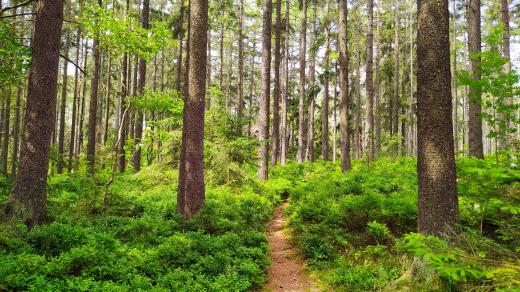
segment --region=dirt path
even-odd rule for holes
[[[289,243],[284,225],[287,219],[283,215],[283,210],[287,203],[284,203],[276,208],[273,220],[269,226],[269,234],[268,238],[271,251],[270,257],[272,262],[268,273],[269,279],[264,287],[263,291],[319,291],[316,285],[309,276],[304,273],[304,265],[302,260],[298,257],[294,247]]]

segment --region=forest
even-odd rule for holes
[[[0,0],[0,291],[520,291],[520,2],[516,0],[33,0]]]

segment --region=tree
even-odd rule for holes
[[[76,125],[78,108],[79,96],[80,85],[79,84],[79,69],[76,65],[75,71],[74,84],[73,103],[71,124],[70,135],[69,152],[68,171],[71,172],[73,167],[74,158],[75,158]],[[76,63],[79,67],[80,62],[81,40],[81,28],[78,28],[76,35],[76,52],[75,57]]]
[[[330,59],[330,28],[328,22],[325,27],[326,48],[325,53],[325,62],[324,85],[323,99],[322,110],[322,156],[325,161],[329,160],[329,91]]]
[[[46,0],[37,6],[35,18],[31,69],[29,79],[25,125],[25,131],[22,140],[19,170],[13,190],[5,208],[6,218],[16,218],[22,220],[30,227],[44,222],[45,216],[46,193],[45,192],[49,162],[50,142],[55,124],[56,100],[61,29],[63,20],[63,0]]]
[[[366,123],[368,132],[367,143],[367,160],[369,164],[374,158],[374,126],[373,103],[374,96],[373,79],[373,0],[367,0],[367,13],[368,21],[367,28],[366,51],[366,82],[365,80],[366,88]]]
[[[99,45],[99,37],[95,37],[93,43],[93,51],[94,67],[92,75],[90,95],[88,129],[87,156],[88,164],[88,173],[93,176],[95,172],[95,162],[96,140],[98,101],[98,94],[99,84],[101,65],[101,57]],[[99,7],[102,7],[102,0],[98,0]]]
[[[243,31],[244,9],[244,1],[240,0],[240,7],[239,26],[238,47],[239,45],[238,51],[239,55],[238,66],[238,95],[237,112],[237,116],[241,119],[243,118],[244,96],[244,75],[243,77],[244,71],[244,53],[243,42],[244,38]],[[237,131],[239,135],[242,135],[242,127],[238,127]]]
[[[350,150],[349,115],[348,76],[349,57],[347,45],[348,43],[347,18],[347,4],[346,0],[339,0],[339,33],[338,37],[339,41],[339,69],[340,97],[340,125],[341,139],[340,143],[341,167],[342,171],[348,171],[351,167]]]
[[[274,83],[273,106],[273,112],[272,149],[272,156],[271,163],[273,166],[277,164],[280,158],[280,97],[281,93],[280,86],[280,79],[281,47],[281,0],[276,0],[276,12],[275,35],[274,63]]]
[[[140,109],[136,112],[135,131],[135,136],[134,143],[135,147],[134,152],[132,158],[132,163],[135,170],[138,171],[141,169],[141,158],[142,150],[141,143],[143,132],[143,113]],[[137,87],[138,93],[143,93],[145,87],[146,81],[146,72],[147,64],[145,59],[141,58],[140,57],[138,66],[139,74],[139,81]],[[149,30],[149,10],[150,0],[143,0],[142,19],[142,28]]]
[[[483,150],[482,125],[481,115],[482,111],[481,104],[481,90],[479,86],[469,88],[468,130],[469,134],[468,139],[469,155],[481,159],[484,157]],[[480,80],[479,63],[480,65],[480,56],[478,55],[481,51],[481,25],[480,0],[469,0],[468,11],[468,49],[470,54],[472,75],[474,80]]]
[[[189,4],[189,32],[188,45],[190,52],[188,71],[188,88],[184,106],[181,153],[181,158],[179,170],[179,181],[177,203],[177,212],[187,218],[191,217],[204,205],[205,197],[204,172],[203,158],[204,138],[204,118],[206,87],[207,40],[208,20],[208,1],[202,0],[192,0]]]
[[[68,77],[67,70],[68,64],[68,60],[64,59],[63,62],[63,66],[62,89],[60,106],[59,119],[59,123],[58,146],[58,152],[57,173],[61,174],[63,172],[63,168],[65,164],[64,156],[65,134],[65,119],[66,109],[67,95]],[[69,55],[70,41],[70,33],[68,30],[66,33],[64,47],[64,56],[68,59]]]
[[[418,159],[419,201],[417,218],[419,232],[429,234],[441,234],[449,231],[458,220],[458,203],[456,187],[456,176],[453,139],[453,128],[451,116],[452,108],[450,70],[449,21],[448,0],[436,1],[418,0],[418,24],[417,47],[418,71],[417,75]]]
[[[297,158],[297,162],[299,163],[303,162],[304,158],[305,144],[305,115],[304,108],[305,110],[306,87],[306,76],[305,72],[306,68],[306,38],[307,30],[306,32],[307,14],[307,0],[301,0],[302,14],[303,12],[302,21],[300,35],[300,48],[299,57],[300,61],[299,78],[299,91],[298,118],[298,139]]]
[[[287,138],[287,118],[288,112],[287,105],[289,93],[289,51],[290,33],[289,4],[289,0],[286,0],[285,10],[285,42],[284,46],[285,51],[284,56],[284,91],[282,97],[281,106],[282,110],[281,123],[281,130],[280,134],[281,140],[281,148],[280,161],[282,165],[285,165],[287,160],[288,141]]]
[[[263,14],[262,45],[262,61],[261,92],[259,105],[258,126],[258,137],[260,144],[258,150],[258,178],[265,181],[268,177],[269,144],[270,91],[271,56],[271,35],[272,19],[272,0],[265,0],[265,6]]]

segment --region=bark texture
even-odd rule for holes
[[[338,34],[339,42],[339,70],[340,98],[339,102],[340,104],[340,129],[341,139],[340,143],[341,167],[342,171],[347,171],[351,169],[350,146],[349,115],[348,71],[349,61],[348,48],[347,46],[348,42],[347,19],[347,0],[339,0],[339,36]]]
[[[427,0],[418,0],[418,32],[417,49],[418,71],[417,79],[418,125],[418,169],[419,187],[418,232],[429,234],[441,234],[449,231],[458,220],[458,202],[456,188],[456,174],[454,157],[453,130],[451,115],[452,111],[449,39],[449,23],[448,0],[431,1]]]
[[[28,88],[26,116],[22,141],[20,163],[17,178],[9,200],[6,205],[5,212],[7,217],[22,220],[30,227],[34,225],[43,223],[45,219],[45,211],[46,195],[45,191],[47,175],[49,164],[49,154],[51,138],[55,120],[60,38],[63,16],[63,0],[48,0],[40,2],[36,9],[35,28],[33,42],[32,62]]]
[[[190,53],[188,71],[188,88],[185,102],[183,120],[183,136],[181,152],[181,157],[177,203],[177,212],[185,217],[189,218],[195,214],[204,204],[205,196],[204,175],[203,154],[205,97],[206,93],[207,36],[208,22],[208,1],[202,0],[191,0],[189,6],[189,37],[188,45],[190,48]]]

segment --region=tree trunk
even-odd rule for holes
[[[204,205],[205,195],[203,163],[204,117],[206,86],[206,78],[208,13],[208,1],[202,0],[191,0],[189,6],[189,30],[188,47],[190,47],[190,53],[188,71],[188,93],[185,99],[184,115],[183,122],[183,134],[177,203],[177,212],[185,217],[189,218],[193,215]]]
[[[65,165],[64,149],[65,141],[65,119],[67,98],[68,78],[67,70],[68,66],[68,60],[64,59],[63,62],[62,88],[59,118],[59,123],[58,146],[58,150],[57,173],[61,174]],[[66,34],[64,44],[64,56],[68,59],[69,55],[70,41],[70,32],[66,30]]]
[[[361,123],[361,75],[360,71],[361,63],[361,53],[359,47],[356,51],[357,64],[356,65],[356,73],[354,89],[355,103],[355,124],[354,139],[355,159],[361,159],[362,151],[361,132],[362,134]]]
[[[453,78],[452,82],[453,86],[453,115],[452,120],[453,118],[454,138],[454,149],[455,153],[458,153],[458,88],[457,57],[457,25],[456,21],[457,17],[456,4],[455,0],[453,0],[453,4],[452,7],[453,9],[451,21],[452,27],[452,33],[453,39],[452,43],[453,49],[452,47],[453,57],[452,61],[453,63],[453,72],[452,70]]]
[[[88,133],[87,153],[88,169],[88,173],[93,176],[95,172],[95,160],[96,134],[98,98],[98,89],[100,74],[101,65],[100,62],[100,58],[99,41],[96,36],[93,43],[93,50],[94,66],[91,83],[90,101],[89,108]],[[99,7],[102,7],[102,0],[98,0]]]
[[[394,11],[394,61],[393,84],[393,88],[392,111],[392,125],[391,127],[393,135],[398,135],[399,115],[399,107],[400,103],[399,98],[399,3],[400,2],[396,1]],[[398,145],[395,146],[395,154],[399,153],[398,152]]]
[[[417,95],[418,105],[418,174],[419,184],[418,231],[427,234],[440,234],[451,231],[458,219],[458,205],[456,187],[456,174],[454,156],[453,140],[450,69],[448,0],[440,1],[434,1],[418,0],[418,24],[417,49],[418,71],[417,75],[418,89]]]
[[[272,35],[271,31],[272,25],[272,0],[265,0],[265,6],[263,14],[262,45],[262,63],[261,90],[258,119],[259,141],[258,156],[259,160],[258,167],[258,178],[265,181],[268,177],[269,143],[270,92],[271,54],[271,39]]]
[[[288,144],[287,137],[287,105],[289,93],[289,50],[290,34],[289,5],[289,1],[286,1],[285,24],[285,40],[284,69],[285,78],[284,85],[284,91],[282,97],[281,106],[282,110],[281,125],[281,131],[280,135],[281,139],[281,143],[280,164],[285,165],[287,161]]]
[[[315,99],[316,97],[313,89],[310,95],[310,102],[308,112],[308,134],[306,152],[306,159],[312,162],[315,160],[314,147],[314,125]],[[315,50],[311,50],[310,55],[309,69],[310,73],[310,84],[314,89],[315,83],[315,72],[316,54]],[[315,36],[313,40],[313,47],[316,43],[316,39],[318,35],[317,30],[317,13],[316,0],[313,0],[313,35]]]
[[[367,11],[368,21],[367,28],[366,51],[366,78],[365,82],[366,88],[366,121],[367,131],[368,137],[366,138],[367,144],[367,162],[369,163],[373,161],[374,157],[374,126],[373,103],[374,96],[373,79],[373,0],[367,0]]]
[[[105,98],[105,108],[104,117],[105,121],[104,124],[103,141],[104,145],[106,145],[108,138],[109,129],[110,107],[110,101],[111,83],[112,75],[111,77],[112,65],[112,61],[110,57],[107,58],[109,58],[107,72],[107,90]]]
[[[275,35],[274,69],[274,82],[273,105],[273,122],[272,139],[273,143],[272,148],[272,157],[271,162],[274,167],[279,162],[280,158],[280,112],[279,114],[280,106],[280,83],[281,41],[281,0],[276,0],[276,12]]]
[[[305,72],[306,68],[306,37],[307,33],[306,29],[307,19],[307,0],[302,0],[302,13],[303,13],[301,29],[300,38],[300,50],[299,54],[300,62],[300,69],[299,92],[298,119],[298,140],[297,159],[298,164],[304,161],[304,152],[306,148],[305,141],[305,115],[304,108],[305,110],[306,88],[306,76]]]
[[[342,171],[347,171],[351,169],[350,149],[349,116],[348,109],[349,111],[348,74],[349,59],[347,43],[348,45],[347,16],[347,0],[339,0],[339,36],[338,34],[339,42],[339,64],[340,102],[340,125],[341,139],[340,143],[341,167]]]
[[[238,63],[238,90],[237,111],[237,115],[239,119],[243,119],[243,111],[244,99],[243,86],[244,80],[243,82],[244,76],[243,78],[244,70],[244,54],[243,41],[244,37],[243,32],[244,8],[244,0],[240,0],[240,9],[239,22],[238,51],[239,58]],[[241,136],[243,131],[240,125],[237,129],[238,135]]]
[[[34,27],[35,31],[32,44],[33,50],[27,100],[27,108],[25,122],[25,130],[22,142],[20,165],[15,184],[9,200],[5,207],[5,213],[8,218],[16,218],[24,221],[30,227],[44,222],[46,197],[45,192],[49,162],[50,143],[55,120],[60,38],[61,29],[63,20],[63,0],[46,0],[37,7]]]
[[[15,112],[13,130],[13,147],[11,163],[11,174],[13,179],[17,179],[16,178],[18,163],[19,146],[20,136],[20,116],[21,98],[23,90],[22,89],[22,85],[18,86],[15,104]]]
[[[135,128],[134,147],[134,152],[132,158],[133,169],[138,172],[141,168],[141,158],[142,150],[141,143],[143,131],[143,111],[137,111],[136,114]],[[146,74],[147,64],[144,59],[140,58],[138,64],[139,76],[139,80],[137,86],[138,94],[141,94],[144,90],[146,83]],[[150,0],[143,0],[142,19],[142,27],[147,30],[149,29],[149,8]]]
[[[375,68],[375,109],[374,132],[375,136],[374,155],[378,156],[381,148],[381,72],[380,68],[381,50],[381,35],[380,37],[381,20],[379,6],[377,6],[376,9],[377,20],[376,33],[376,45]]]
[[[76,139],[75,141],[76,133],[76,124],[78,107],[79,93],[80,88],[79,83],[79,70],[76,66],[75,70],[74,83],[73,103],[70,134],[69,151],[68,172],[72,171],[75,154],[75,149]],[[75,57],[76,63],[79,67],[80,62],[81,42],[81,28],[78,28],[76,35],[76,53]]]
[[[4,116],[2,117],[4,121],[2,131],[4,132],[4,136],[2,142],[2,160],[1,171],[4,175],[8,175],[8,154],[9,138],[10,122],[11,102],[11,98],[12,90],[10,86],[7,91],[7,94],[5,98],[5,105]]]
[[[322,154],[323,160],[328,161],[329,159],[329,86],[330,64],[329,56],[330,54],[330,29],[328,23],[325,28],[326,41],[325,62],[324,92],[323,93],[322,116]],[[327,11],[329,10],[327,7]]]
[[[469,155],[481,159],[484,157],[482,132],[481,107],[481,88],[472,86],[469,89],[469,119],[468,124],[469,138],[468,142],[469,150]],[[480,80],[481,76],[479,71],[480,61],[480,57],[473,56],[481,52],[481,25],[480,0],[469,0],[468,10],[468,47],[471,60],[471,70],[473,79]]]

